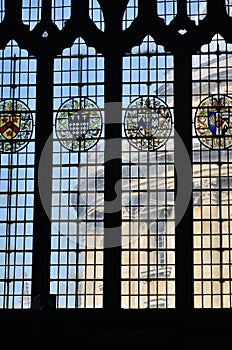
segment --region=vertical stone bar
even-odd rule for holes
[[[51,20],[51,0],[43,0],[42,2],[42,6],[41,21],[46,21]]]
[[[121,150],[122,114],[121,107],[122,85],[122,59],[119,50],[114,52],[108,52],[105,58],[105,136],[106,140],[105,147],[105,186],[104,190],[105,196],[105,204],[104,223],[105,227],[104,244],[104,306],[105,310],[119,309],[121,305],[121,207]]]
[[[193,305],[193,224],[192,201],[192,196],[182,218],[176,225],[175,233],[176,231],[176,306],[179,311],[186,311],[192,309]],[[175,83],[174,92],[174,109],[175,121],[174,119],[175,130],[183,142],[188,153],[191,162],[192,156],[192,82],[192,73],[191,54],[181,49],[174,56],[174,79]],[[181,159],[180,149],[178,139],[176,136],[174,141],[175,157],[175,166],[176,164],[176,158]],[[182,210],[182,201],[180,200],[176,202],[175,210],[177,218]],[[188,190],[192,191],[192,183],[191,179],[187,186],[191,186]],[[177,177],[176,190],[178,192],[178,187],[180,184]],[[179,193],[180,197],[186,195],[183,193]],[[183,164],[183,172],[186,165],[187,164]]]
[[[207,15],[210,16],[217,18],[219,18],[219,16],[226,16],[226,11],[225,0],[216,0],[218,1],[211,0],[207,0]]]
[[[71,18],[73,18],[78,21],[84,18],[88,18],[89,4],[89,0],[71,0]]]
[[[46,147],[46,156],[42,159],[46,159],[46,164],[43,163],[43,171],[38,172],[42,152],[45,145],[51,135],[53,128],[53,108],[52,104],[53,88],[53,58],[41,51],[41,55],[37,59],[37,102],[35,139],[41,142],[35,144],[35,200],[34,223],[33,259],[32,292],[32,308],[45,308],[48,304],[50,284],[50,252],[51,228],[50,213],[43,206],[40,195],[41,188],[38,183],[43,184],[43,200],[46,204],[46,208],[51,208],[52,182],[52,142],[49,143],[49,147]]]
[[[177,0],[177,14],[180,16],[187,16],[186,0]]]
[[[21,21],[22,9],[22,0],[6,0],[5,3],[5,16],[9,21],[14,22],[19,22]]]

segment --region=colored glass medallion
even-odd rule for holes
[[[124,123],[125,133],[129,141],[132,145],[138,149],[143,150],[153,151],[163,146],[167,141],[170,135],[172,127],[172,119],[171,112],[167,105],[162,100],[155,96],[148,97],[140,97],[131,102],[126,111],[125,116]]]
[[[77,98],[72,98],[63,103],[59,109],[56,116],[55,125],[56,132],[58,139],[63,146],[67,149],[74,152],[82,151],[86,151],[96,145],[100,137],[102,130],[102,114],[98,106],[91,100],[85,97]]]
[[[33,128],[33,117],[31,112],[25,103],[19,100],[13,99],[15,100],[8,99],[0,101],[0,151],[4,153],[15,152],[20,150],[26,146],[32,136]]]
[[[224,149],[230,147],[232,143],[232,99],[225,95],[216,96],[215,94],[204,99],[199,105],[196,111],[195,120],[195,127],[196,133],[201,143],[207,147],[213,149]]]

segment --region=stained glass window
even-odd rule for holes
[[[52,329],[47,326],[58,314],[64,325],[64,319],[74,320],[72,327],[78,328],[78,340],[85,336],[77,326],[91,314],[92,328],[97,324],[99,314],[107,325],[109,315],[118,316],[117,324],[121,331],[127,322],[134,330],[136,321],[143,330],[156,322],[176,336],[174,327],[184,329],[174,321],[194,318],[195,326],[206,320],[215,328],[219,325],[222,315],[230,315],[232,301],[231,266],[231,181],[232,115],[231,62],[232,53],[231,20],[231,1],[181,0],[121,0],[68,0],[19,0],[0,1],[0,309],[5,309],[3,316],[10,314],[6,309],[30,309],[17,311],[27,317],[38,317],[47,333]]]

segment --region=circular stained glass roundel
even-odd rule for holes
[[[0,101],[0,152],[6,153],[15,152],[20,150],[26,146],[30,140],[32,136],[33,128],[33,118],[32,114],[30,110],[26,104],[20,100],[14,99],[7,99]]]
[[[232,100],[229,96],[225,95],[212,95],[202,100],[198,107],[196,111],[195,118],[195,126],[196,134],[201,143],[207,147],[213,149],[224,149],[230,147],[232,144]]]
[[[98,106],[91,100],[85,97],[78,97],[74,98],[71,98],[64,102],[61,106],[57,112],[55,123],[55,128],[58,139],[63,146],[67,149],[74,152],[86,151],[96,145],[100,137],[102,130],[102,115],[100,110]]]
[[[124,124],[125,132],[126,136],[131,144],[135,147],[140,150],[144,150],[153,151],[161,147],[165,144],[169,137],[171,132],[172,126],[172,119],[171,112],[167,105],[162,100],[155,96],[146,97],[140,97],[131,102],[127,109],[125,113]]]

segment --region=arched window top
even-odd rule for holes
[[[210,43],[202,45],[201,50],[202,54],[207,53],[207,55],[209,55],[215,53],[221,54],[227,50],[228,50],[229,47],[232,47],[231,43],[227,45],[224,40],[222,36],[218,33],[216,34],[215,34],[210,42]]]
[[[131,54],[148,54],[165,53],[164,47],[161,45],[157,45],[155,42],[155,41],[152,36],[148,35],[143,39],[143,40],[140,45],[132,47]]]

